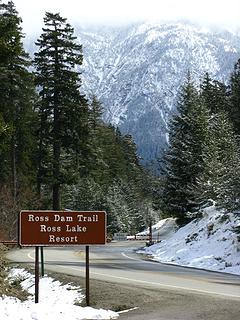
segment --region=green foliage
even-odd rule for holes
[[[52,185],[53,199],[53,209],[60,210],[60,186],[74,181],[76,171],[84,171],[86,159],[88,155],[88,119],[89,115],[87,101],[80,91],[81,80],[80,79],[80,73],[76,71],[76,67],[82,64],[82,47],[75,42],[76,38],[73,34],[74,30],[59,14],[47,13],[44,19],[45,27],[42,34],[36,44],[39,48],[39,52],[35,53],[36,79],[36,84],[39,88],[38,117],[39,118],[37,131],[38,141],[38,152],[37,156],[38,168],[38,189],[40,193],[42,184],[48,184]]]
[[[85,177],[80,179],[76,184],[72,185],[66,185],[64,189],[63,196],[63,204],[66,209],[83,210],[104,210],[104,196],[103,191],[100,185],[92,178]]]
[[[2,181],[7,175],[9,171],[9,167],[7,163],[6,162],[6,154],[9,149],[10,145],[10,134],[11,132],[9,126],[6,125],[1,114],[0,115],[0,168],[1,166],[0,175],[0,181]]]
[[[33,121],[34,117],[33,107],[34,89],[32,77],[28,70],[30,64],[28,56],[24,50],[22,40],[23,36],[20,25],[21,21],[15,8],[13,2],[10,1],[6,4],[0,3],[0,111],[1,123],[5,129],[1,133],[4,139],[3,144],[1,142],[1,178],[2,182],[11,179],[12,183],[12,191],[15,198],[19,190],[19,186],[23,184],[28,184],[34,177],[34,167],[32,158],[34,146],[34,139],[31,125]]]
[[[178,104],[177,115],[173,117],[173,119],[170,125],[170,143],[169,150],[166,156],[166,173],[165,186],[163,192],[165,211],[172,215],[179,217],[183,217],[196,206],[195,198],[191,189],[203,167],[202,148],[203,146],[202,141],[204,141],[206,134],[206,127],[208,119],[208,111],[202,102],[197,91],[194,86],[189,76],[185,85],[182,90]]]
[[[203,149],[204,167],[202,172],[198,178],[195,187],[195,194],[200,201],[200,203],[207,201],[208,199],[212,199],[216,201],[218,206],[222,207],[229,210],[235,210],[239,205],[239,184],[238,173],[240,173],[238,145],[233,133],[233,128],[229,120],[224,112],[220,112],[212,117],[209,122],[209,132]],[[220,131],[222,135],[218,135]]]
[[[206,74],[205,81],[202,86],[201,96],[203,97],[205,104],[209,110],[210,114],[208,125],[208,132],[203,147],[203,155],[204,165],[202,173],[199,176],[195,189],[197,197],[203,201],[203,202],[211,199],[215,200],[218,206],[222,207],[229,210],[235,210],[239,205],[239,183],[237,177],[239,173],[239,149],[236,137],[234,134],[234,128],[229,118],[229,93],[225,85],[211,79]]]
[[[106,210],[108,214],[108,232],[123,231],[134,233],[142,229],[149,219],[153,194],[151,188],[154,179],[141,168],[137,154],[136,146],[130,135],[122,135],[118,129],[102,122],[102,107],[95,96],[87,100],[81,92],[81,74],[77,70],[82,63],[83,58],[81,45],[77,44],[73,28],[59,14],[45,13],[43,32],[36,43],[39,49],[35,54],[34,65],[35,69],[34,76],[28,71],[31,64],[28,56],[23,48],[22,39],[21,19],[16,11],[12,2],[3,5],[0,0],[0,167],[0,212],[1,234],[8,239],[16,239],[18,212],[22,209],[53,209],[57,210],[61,207],[80,210]],[[34,79],[37,94],[34,93]],[[158,214],[154,211],[155,219]]]
[[[231,74],[230,83],[230,105],[229,114],[231,119],[234,126],[235,131],[238,136],[240,135],[240,58],[235,65],[233,73]]]
[[[216,80],[212,80],[208,73],[206,73],[201,84],[201,97],[204,103],[207,107],[209,111],[210,114],[216,114],[220,112],[228,112],[229,108],[229,92],[228,88],[225,84],[220,82]]]
[[[213,81],[207,73],[201,85],[201,91],[198,93],[188,79],[187,84],[183,87],[182,98],[178,107],[178,113],[173,119],[170,128],[170,147],[166,159],[166,165],[165,186],[163,190],[164,203],[164,207],[167,213],[178,216],[183,220],[188,216],[187,211],[191,212],[207,202],[211,199],[214,200],[219,207],[229,210],[239,210],[240,200],[240,186],[238,177],[240,173],[239,152],[239,147],[237,138],[234,132],[234,127],[236,133],[237,122],[230,123],[234,118],[233,113],[238,107],[229,110],[230,102],[233,103],[233,95],[235,95],[234,91],[228,92],[227,86],[217,81]],[[234,76],[230,79],[236,79],[237,67],[235,67]],[[228,116],[232,116],[231,120]]]
[[[92,135],[92,145],[96,147],[94,156],[95,164],[90,162],[86,164],[88,168],[88,175],[80,178],[77,184],[70,186],[66,186],[63,193],[63,203],[65,208],[79,210],[105,210],[108,215],[108,232],[113,233],[119,231],[133,233],[137,232],[147,225],[147,219],[148,213],[143,206],[148,196],[150,204],[152,197],[150,190],[146,190],[149,183],[151,185],[150,176],[144,172],[138,163],[135,146],[130,136],[122,136],[119,131],[110,126],[104,125],[100,119],[96,122],[95,131],[96,135]]]
[[[147,215],[143,207],[143,202],[137,189],[135,184],[120,179],[112,181],[108,186],[104,186],[97,183],[92,179],[85,178],[80,180],[79,183],[73,186],[67,186],[64,195],[64,203],[66,208],[70,208],[76,210],[103,210],[107,212],[107,229],[108,233],[112,234],[119,231],[134,234],[143,229],[147,224]]]

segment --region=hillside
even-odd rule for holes
[[[113,27],[95,26],[82,27],[81,25],[75,25],[75,33],[83,47],[84,61],[81,69],[82,75],[82,89],[88,95],[95,95],[103,104],[105,121],[119,127],[123,134],[131,134],[136,142],[139,154],[145,162],[160,157],[167,144],[168,138],[168,121],[175,109],[179,89],[185,80],[187,72],[190,71],[194,80],[198,82],[205,72],[209,72],[214,79],[222,81],[227,81],[240,54],[240,35],[231,33],[207,29],[189,24],[179,23],[139,23],[126,26]],[[38,35],[28,35],[24,45],[31,56],[35,50],[34,42]]]
[[[214,205],[202,210],[202,217],[195,219],[184,227],[178,229],[174,234],[170,234],[168,238],[159,243],[147,248],[144,252],[150,255],[154,260],[167,263],[217,271],[231,273],[240,275],[240,248],[239,235],[233,229],[240,225],[240,214],[224,213],[216,209]]]
[[[199,79],[207,70],[213,78],[223,81],[227,81],[235,63],[240,55],[240,40],[239,36],[226,32],[219,32],[207,30],[196,26],[179,23],[171,24],[133,24],[127,27],[109,27],[87,28],[75,27],[79,42],[83,44],[84,60],[82,74],[84,92],[97,95],[105,109],[104,116],[105,120],[120,128],[123,133],[130,133],[137,143],[139,155],[146,161],[154,159],[161,154],[166,145],[168,138],[167,128],[169,118],[175,109],[177,94],[186,77],[186,73],[190,70],[195,81],[199,81]]]

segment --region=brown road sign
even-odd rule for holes
[[[51,246],[74,245],[92,245],[105,244],[106,240],[106,213],[103,211],[21,211],[19,217],[19,246]]]

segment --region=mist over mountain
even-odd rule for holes
[[[160,157],[167,144],[169,119],[174,111],[180,86],[184,83],[187,72],[190,71],[194,80],[198,83],[200,79],[207,70],[216,80],[227,81],[236,61],[240,56],[240,38],[236,33],[213,31],[189,24],[183,23],[140,23],[127,26],[109,27],[85,27],[75,26],[75,31],[79,42],[83,45],[84,61],[82,68],[82,88],[87,95],[94,94],[102,102],[104,109],[104,120],[118,127],[124,134],[128,133],[132,135],[137,145],[139,154],[145,163]]]

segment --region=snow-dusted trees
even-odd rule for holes
[[[239,190],[240,185],[238,177],[240,173],[239,156],[239,150],[237,142],[234,135],[233,127],[225,112],[220,112],[211,117],[209,121],[208,132],[203,148],[203,158],[204,166],[202,171],[198,177],[196,183],[193,188],[196,198],[200,204],[205,202],[206,200],[211,199],[215,200],[218,206],[228,209],[237,209],[239,206],[240,194]]]
[[[230,109],[229,111],[230,117],[233,123],[235,131],[238,136],[240,135],[240,58],[235,65],[233,73],[231,74],[230,83]]]
[[[240,173],[239,169],[240,169],[238,158],[239,158],[239,149],[233,125],[229,117],[229,93],[225,85],[217,81],[213,81],[207,73],[204,79],[201,88],[201,95],[203,102],[209,110],[209,118],[206,139],[203,143],[203,157],[204,165],[203,170],[198,178],[194,189],[198,199],[201,199],[200,203],[210,199],[215,200],[219,206],[229,209],[236,209],[239,205],[239,194],[240,196],[238,179],[236,178]]]
[[[94,132],[99,134],[91,136],[91,144],[96,147],[90,164],[87,162],[88,169],[88,173],[85,177],[81,177],[76,184],[64,187],[63,198],[63,204],[65,208],[69,208],[77,210],[106,210],[108,219],[108,232],[112,233],[120,231],[124,232],[135,233],[143,229],[147,222],[147,213],[144,204],[148,198],[151,204],[151,195],[149,190],[146,190],[146,186],[150,180],[148,175],[141,167],[138,163],[135,145],[129,135],[124,136],[117,130],[110,126],[105,126],[99,118],[95,125]]]
[[[189,78],[182,90],[178,105],[177,114],[173,119],[170,126],[170,141],[169,150],[166,156],[166,168],[165,185],[163,193],[165,208],[169,214],[177,216],[184,219],[188,211],[192,211],[210,199],[214,199],[219,207],[235,210],[240,208],[240,184],[238,178],[240,174],[239,149],[238,140],[234,131],[240,130],[238,126],[238,119],[234,122],[239,107],[238,104],[237,88],[238,84],[238,68],[236,64],[235,70],[231,78],[232,84],[232,89],[229,94],[227,86],[220,82],[212,80],[208,74],[206,74],[201,85],[201,90],[198,92]],[[232,104],[232,109],[228,108]]]
[[[171,214],[179,217],[180,218],[184,218],[187,212],[193,209],[196,206],[195,197],[191,187],[196,183],[196,180],[203,168],[202,147],[207,133],[208,111],[202,102],[196,89],[189,76],[186,83],[183,87],[179,99],[177,109],[177,113],[173,118],[170,125],[170,143],[168,152],[166,156],[166,179],[163,194],[165,209]]]

